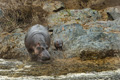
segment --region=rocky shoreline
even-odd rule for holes
[[[120,80],[120,69],[112,71],[95,72],[87,73],[70,73],[66,75],[56,76],[57,77],[53,76],[35,76],[37,77],[33,76],[30,76],[16,77],[0,76],[0,78],[2,80],[7,80],[5,79],[12,80],[27,80],[25,79],[30,80],[34,80],[32,79],[37,80]]]

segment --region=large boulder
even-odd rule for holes
[[[119,20],[114,20],[116,21],[111,21],[111,24],[110,21],[106,22],[91,22],[85,25],[90,27],[86,28],[88,29],[84,29],[82,28],[84,27],[79,24],[62,25],[60,26],[55,27],[53,31],[53,39],[57,38],[61,38],[63,40],[64,44],[66,57],[70,57],[79,56],[83,59],[95,59],[104,58],[110,56],[116,56],[114,55],[119,54],[120,50],[120,37],[119,28],[120,26],[117,24],[119,24]]]
[[[56,12],[62,9],[64,9],[65,6],[64,5],[61,1],[46,1],[45,3],[44,1],[43,8],[44,10],[48,12]]]
[[[108,8],[106,12],[107,12],[108,16],[109,19],[114,20],[120,18],[120,6],[114,6],[116,7],[112,7]]]
[[[53,34],[53,39],[60,39],[58,38],[62,39],[66,47],[66,49],[72,49],[72,44],[73,46],[74,40],[75,40],[80,36],[87,34],[85,30],[83,30],[82,26],[79,24],[72,24],[70,25],[63,25],[54,27]]]
[[[25,33],[21,31],[23,30],[20,29],[16,29],[16,30],[12,32],[14,33],[9,33],[5,32],[1,33],[0,38],[0,56],[1,58],[12,59],[10,58],[14,59],[12,58],[16,59],[20,59],[25,58],[25,55],[27,58],[27,54],[28,54],[24,45],[24,41]]]
[[[52,27],[58,25],[66,24],[77,23],[84,24],[91,21],[95,21],[101,18],[101,16],[99,12],[95,10],[89,9],[91,8],[85,8],[87,9],[77,10],[73,10],[75,9],[71,10],[65,9],[60,11],[56,13],[50,14],[47,19],[48,23],[48,25]]]

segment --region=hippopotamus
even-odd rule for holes
[[[50,46],[50,36],[46,27],[45,27],[41,25],[37,24],[35,25],[30,28],[25,36],[25,41],[24,39],[25,46],[27,49],[27,50],[29,53],[32,60],[43,61],[51,60],[50,59],[50,52],[49,54],[48,50]]]
[[[63,44],[63,40],[59,39],[55,39],[54,41],[54,45],[57,50],[62,50]]]

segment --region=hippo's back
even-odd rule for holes
[[[44,26],[37,24],[33,26],[29,29],[27,34],[30,35],[34,32],[38,32],[42,33],[46,35],[48,35],[48,31],[47,30]]]
[[[28,30],[28,31],[25,37],[25,43],[27,44],[31,44],[30,41],[31,43],[30,39],[31,40],[30,38],[34,35],[32,34],[37,34],[41,33],[45,38],[45,40],[48,46],[50,46],[50,37],[48,31],[44,26],[37,24],[33,26]]]

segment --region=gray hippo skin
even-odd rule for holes
[[[63,40],[59,39],[55,39],[54,41],[54,45],[57,50],[62,50],[63,44]]]
[[[50,46],[50,37],[48,31],[44,26],[37,24],[33,26],[28,30],[28,31],[25,37],[25,46],[27,49],[30,55],[32,60],[43,61],[50,60],[50,55],[48,51],[48,49]]]

